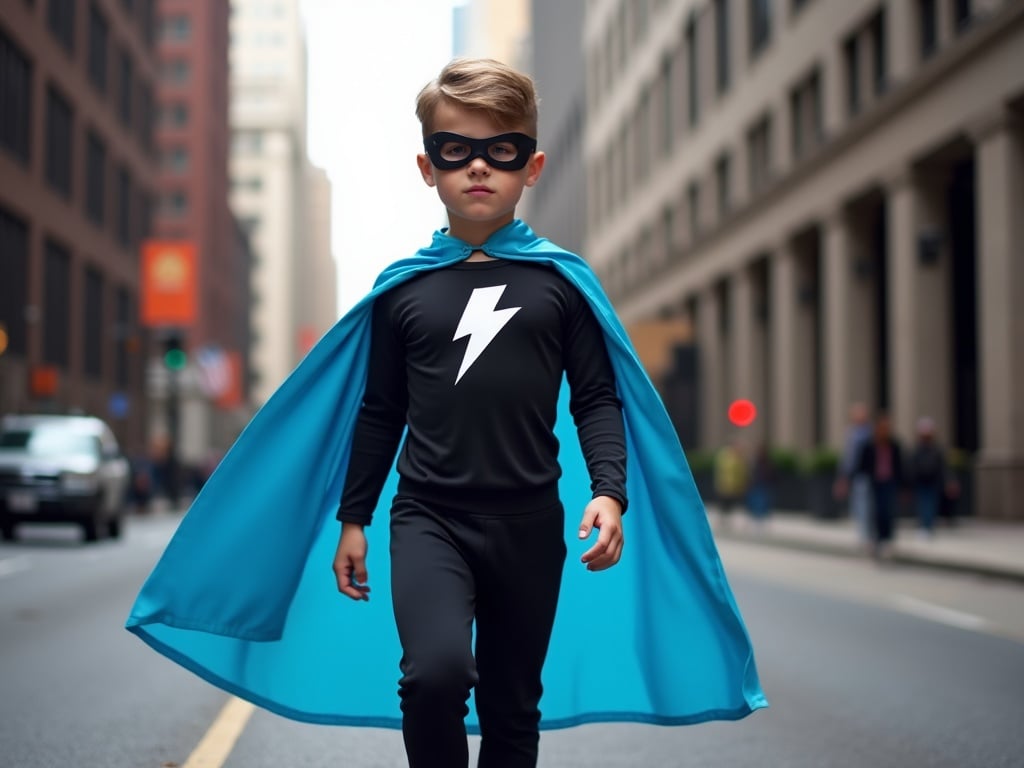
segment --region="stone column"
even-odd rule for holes
[[[974,135],[977,145],[977,239],[979,342],[981,447],[977,463],[975,504],[979,514],[994,517],[1024,517],[1024,413],[1024,356],[1021,352],[1024,329],[1024,225],[1024,129],[1001,110],[988,116],[977,125]]]
[[[841,209],[836,209],[823,222],[822,252],[821,265],[822,269],[824,338],[823,342],[825,442],[836,448],[841,448],[847,420],[847,413],[853,398],[851,390],[852,371],[851,348],[851,282],[853,278],[849,216]]]
[[[711,451],[720,447],[724,434],[722,413],[724,399],[721,375],[721,336],[719,320],[719,295],[713,283],[702,290],[696,302],[696,319],[698,343],[698,362],[700,389],[701,434],[700,439],[701,447]]]
[[[796,346],[797,330],[797,271],[796,254],[791,244],[787,240],[770,259],[770,273],[771,326],[770,330],[772,363],[771,405],[772,413],[770,442],[779,448],[792,449],[797,448],[796,411],[800,406],[795,397],[797,390]]]
[[[905,442],[911,438],[917,413],[918,376],[915,346],[918,342],[916,323],[917,311],[915,279],[916,266],[915,241],[915,193],[909,169],[904,169],[887,184],[887,250],[888,294],[885,298],[888,308],[890,348],[890,408],[894,434]]]
[[[914,362],[916,374],[915,400],[917,407],[916,416],[929,416],[937,420],[939,435],[948,437],[953,418],[952,407],[952,351],[948,332],[952,325],[952,299],[950,285],[952,269],[946,206],[949,177],[943,168],[915,173],[915,249],[913,287],[914,293]]]
[[[760,412],[764,407],[760,373],[762,357],[757,347],[755,321],[755,301],[754,278],[751,267],[745,266],[732,275],[730,306],[731,314],[730,325],[732,360],[732,378],[729,401],[742,398],[750,400]],[[763,415],[744,431],[750,444],[757,442],[763,435]]]
[[[885,19],[886,55],[889,69],[888,76],[890,84],[899,84],[907,79],[915,66],[920,48],[915,32],[918,28],[915,19],[916,4],[905,0],[892,0],[884,6]],[[940,0],[939,5],[951,4],[944,0]]]

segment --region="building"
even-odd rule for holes
[[[260,406],[292,371],[304,352],[302,304],[311,287],[328,276],[297,269],[298,255],[307,253],[307,107],[306,44],[297,0],[232,0],[230,35],[231,106],[230,195],[232,207],[250,237],[253,251],[250,361],[253,379],[253,401]]]
[[[583,56],[581,52],[585,0],[566,0],[558,4],[533,0],[529,11],[532,27],[529,62],[525,66],[534,79],[540,100],[538,148],[546,153],[546,164],[539,184],[525,191],[518,213],[539,234],[576,253],[583,253],[586,187],[583,164],[584,101],[586,80]]]
[[[107,418],[127,451],[142,451],[145,441],[144,353],[148,343],[139,323],[139,245],[149,232],[158,167],[152,136],[157,69],[155,50],[155,8],[153,0],[126,3],[115,0],[28,2],[1,0],[0,5],[0,323],[7,346],[0,356],[0,411],[79,410]]]
[[[306,217],[307,247],[302,253],[296,255],[296,265],[304,292],[298,306],[298,338],[299,352],[304,355],[338,319],[337,270],[331,243],[332,231],[331,207],[332,203],[332,190],[329,178],[324,170],[309,164],[307,168],[307,200]]]
[[[168,335],[179,336],[188,354],[188,367],[180,378],[180,459],[187,464],[198,464],[227,449],[249,417],[247,385],[249,294],[249,264],[239,227],[229,206],[229,0],[158,0],[157,48],[161,79],[157,94],[156,144],[160,162],[157,203],[153,225],[153,238],[159,242],[188,243],[195,247],[194,319],[186,325],[156,328],[157,344]],[[149,430],[153,440],[167,432],[166,408],[162,406],[167,387],[153,387],[150,394],[154,401]],[[150,366],[163,365],[155,355]]]
[[[453,14],[453,51],[455,56],[482,57],[493,58],[516,67],[526,67],[530,56],[528,47],[531,33],[530,2],[526,0],[468,0],[455,8]]]
[[[1020,516],[1024,477],[1024,365],[1018,340],[1024,321],[1024,128],[1024,3],[1019,0],[651,0],[588,0],[584,40],[587,74],[586,164],[588,197],[586,251],[626,321],[683,316],[695,332],[701,447],[714,448],[728,438],[727,405],[733,398],[749,397],[762,411],[749,436],[795,450],[840,446],[847,406],[856,399],[891,413],[898,436],[909,442],[919,415],[935,417],[943,441],[974,456],[975,509],[988,516]]]

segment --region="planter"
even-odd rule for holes
[[[821,519],[839,519],[845,515],[845,507],[844,503],[836,499],[833,493],[833,485],[835,477],[834,472],[817,472],[804,477],[804,490],[807,501],[807,507],[813,517]]]

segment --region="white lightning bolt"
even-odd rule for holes
[[[458,372],[455,383],[457,384],[464,374],[501,330],[522,307],[517,307],[494,310],[507,285],[501,285],[474,289],[467,303],[453,338],[453,342],[465,336],[470,336],[461,366]]]

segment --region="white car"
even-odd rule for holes
[[[7,415],[0,420],[0,533],[5,541],[13,539],[16,525],[22,522],[40,523],[71,522],[81,525],[86,541],[97,541],[106,533],[115,538],[121,535],[130,467],[110,427],[97,417],[60,415]]]

